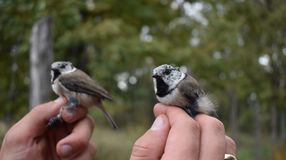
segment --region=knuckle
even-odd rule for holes
[[[85,139],[79,139],[77,143],[79,144],[77,144],[79,148],[85,148],[89,145],[89,141]]]
[[[184,130],[186,130],[188,132],[192,133],[194,136],[199,137],[201,132],[201,128],[199,124],[199,123],[196,122],[196,121],[189,117],[185,117],[187,118],[179,118],[182,120],[178,121],[179,124],[177,125],[180,125],[180,128],[184,128]]]
[[[193,122],[190,127],[191,130],[194,135],[195,136],[199,137],[201,133],[201,128],[199,124],[194,122]]]
[[[199,122],[201,125],[201,127],[216,131],[217,132],[222,132],[224,133],[225,131],[224,124],[216,118],[208,116],[204,116],[203,120],[202,117],[199,121]]]
[[[191,129],[193,130],[200,131],[200,125],[194,121],[193,121],[189,123]]]
[[[146,143],[143,141],[141,141],[140,139],[136,141],[133,146],[131,155],[131,159],[142,158],[147,158],[149,157],[150,159],[150,152],[152,152],[151,144]]]
[[[156,103],[158,104],[155,104],[154,108],[153,106],[153,113],[156,113],[154,114],[159,113],[160,113],[160,104]]]
[[[217,131],[224,132],[225,132],[225,129],[223,123],[217,119],[212,117],[210,117],[208,124],[208,126]]]
[[[75,148],[79,148],[79,149],[81,148],[85,148],[89,146],[89,139],[80,135],[81,136],[74,137],[73,141],[72,139],[71,142],[73,145],[74,143]]]
[[[61,115],[65,122],[72,123],[76,121],[76,115],[77,117],[76,112],[66,111],[68,110],[63,110],[61,114]]]
[[[199,123],[198,123],[194,120],[190,118],[185,118],[184,123],[184,124],[188,126],[188,128],[189,128],[194,131],[200,131],[200,127]]]
[[[236,142],[231,138],[227,136],[226,143],[227,141],[227,146],[231,148],[233,151],[236,151]]]
[[[70,110],[65,107],[64,107],[61,114],[62,114],[62,118],[63,118],[65,122],[72,123],[81,119],[85,117],[87,113],[87,112],[84,108],[80,107],[75,108],[74,110]]]

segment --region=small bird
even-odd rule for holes
[[[165,64],[157,67],[153,70],[153,80],[156,97],[158,101],[166,105],[171,105],[183,108],[191,117],[195,117],[198,113],[202,113],[217,117],[214,105],[207,95],[200,86],[196,79],[195,79],[190,75],[182,72],[177,68],[171,65]]]
[[[68,101],[66,106],[69,111],[73,111],[75,107],[81,104],[82,106],[89,107],[95,105],[102,111],[107,119],[114,129],[118,128],[116,124],[112,118],[109,114],[105,109],[102,103],[102,100],[108,100],[112,101],[112,98],[106,90],[102,87],[95,81],[88,76],[87,74],[73,66],[72,62],[64,61],[60,61],[52,63],[51,68],[51,83],[53,91],[58,95],[67,98]],[[61,111],[57,116],[50,119],[48,125],[49,126],[54,126],[57,122],[61,120]]]

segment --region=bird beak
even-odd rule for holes
[[[151,76],[154,78],[159,78],[161,76],[154,74],[156,75]]]

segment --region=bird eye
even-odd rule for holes
[[[61,69],[65,68],[65,65],[61,65],[60,67]]]
[[[169,75],[171,72],[171,70],[165,70],[164,73],[164,75]]]

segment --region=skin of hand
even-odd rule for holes
[[[65,109],[62,112],[62,117],[65,123],[61,123],[52,128],[48,128],[47,125],[50,118],[57,115],[61,107],[65,105],[67,99],[59,98],[57,100],[42,104],[35,107],[19,121],[13,126],[7,132],[3,141],[0,153],[0,160],[27,160],[31,159],[44,160],[56,160],[61,159],[86,160],[91,159],[95,153],[95,145],[89,141],[94,127],[94,121],[87,115],[87,111],[84,107],[78,106],[75,112],[70,112]]]
[[[204,114],[199,114],[193,119],[181,109],[177,107],[171,107],[160,104],[156,104],[154,108],[154,113],[156,118],[150,129],[146,131],[144,135],[137,139],[133,147],[130,159],[133,160],[175,160],[223,160],[226,153],[234,155],[236,154],[236,144],[231,138],[225,135],[224,124],[217,119]]]

